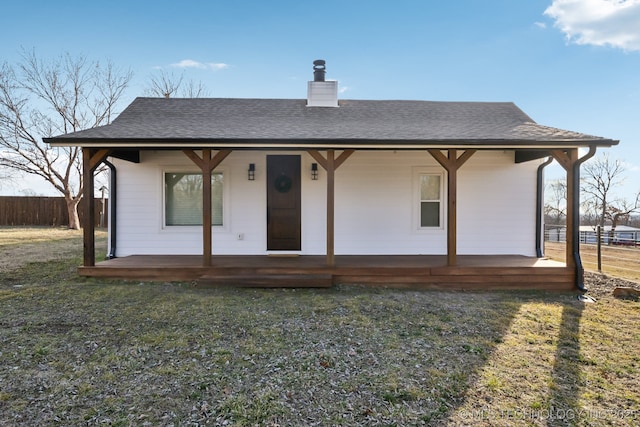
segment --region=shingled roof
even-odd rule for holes
[[[539,148],[616,145],[619,141],[540,125],[536,123],[512,102],[445,102],[385,100],[340,100],[338,108],[324,107],[307,107],[305,99],[149,98],[137,98],[109,125],[45,139],[47,143],[57,146],[73,145],[92,147],[156,147],[160,148],[211,147],[243,148],[280,147],[322,148],[395,147],[401,148],[424,147],[463,147],[490,148],[494,147]]]

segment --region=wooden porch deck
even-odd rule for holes
[[[335,266],[326,266],[326,256],[248,256],[212,255],[212,267],[203,267],[201,256],[177,255],[135,255],[100,262],[93,267],[78,267],[81,276],[160,281],[196,281],[200,286],[300,287],[328,287],[338,284],[355,284],[401,288],[428,289],[515,289],[574,290],[574,270],[563,263],[550,260],[514,255],[493,255],[473,256],[457,255],[457,266],[448,268],[446,256],[418,255],[379,255],[375,256],[347,255],[335,256]]]

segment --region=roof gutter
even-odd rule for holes
[[[251,150],[272,149],[338,149],[410,150],[423,149],[477,149],[500,150],[520,149],[539,150],[579,148],[594,145],[608,147],[616,145],[617,141],[601,140],[567,140],[547,141],[513,140],[420,140],[413,141],[403,140],[328,140],[301,139],[293,140],[267,140],[263,141],[247,140],[236,140],[232,141],[218,140],[193,140],[183,139],[178,142],[162,140],[139,140],[115,141],[81,140],[75,139],[48,139],[44,141],[55,147],[77,146],[91,148],[127,148],[131,149],[180,150],[187,148],[198,149],[208,148],[217,149]]]
[[[583,163],[593,157],[596,152],[596,145],[591,145],[587,154],[576,161],[573,166],[573,174],[574,178],[573,183],[573,188],[567,190],[574,192],[573,203],[573,210],[572,214],[573,218],[573,227],[574,229],[572,234],[573,252],[573,256],[576,268],[575,283],[576,287],[582,292],[588,291],[584,284],[584,269],[581,261],[580,252],[580,234],[579,230],[580,226],[580,168]]]
[[[110,259],[116,258],[116,247],[117,225],[117,182],[116,167],[110,162],[104,159],[103,163],[110,169],[109,200],[109,220],[110,224],[109,231],[110,250],[107,256]]]
[[[542,248],[543,244],[542,222],[543,214],[543,200],[544,190],[543,169],[553,161],[553,157],[550,156],[544,163],[540,164],[537,170],[537,179],[536,202],[536,235],[535,239],[536,245],[536,254],[538,258],[542,258],[544,256]]]

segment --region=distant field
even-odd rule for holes
[[[635,281],[640,282],[640,248],[634,248],[615,246],[610,246],[602,245],[602,273]],[[585,270],[597,272],[597,246],[582,244],[580,247],[581,257]],[[560,242],[545,242],[545,255],[552,259],[560,261],[565,261],[565,243]]]

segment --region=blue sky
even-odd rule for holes
[[[138,96],[144,96],[150,76],[162,69],[203,83],[213,97],[305,98],[307,80],[312,78],[312,60],[321,58],[327,61],[327,78],[340,81],[341,98],[362,99],[402,99],[471,101],[513,101],[538,123],[620,140],[620,145],[610,150],[610,157],[625,160],[628,180],[619,192],[628,197],[640,189],[640,0],[541,0],[361,1],[357,0],[293,1],[278,0],[172,1],[44,1],[22,0],[2,5],[3,23],[0,27],[0,60],[14,64],[19,61],[21,49],[34,49],[38,56],[52,58],[66,52],[96,60],[112,60],[117,66],[132,70],[135,76],[120,108]],[[56,194],[31,180],[23,182],[43,194]],[[551,167],[547,177],[563,176],[559,167]],[[20,189],[2,188],[2,192],[20,194]]]

